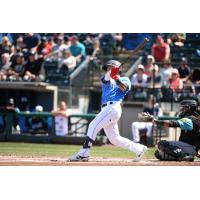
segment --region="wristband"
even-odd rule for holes
[[[115,84],[119,85],[123,83],[119,80],[121,79],[118,79],[114,81],[117,83]]]

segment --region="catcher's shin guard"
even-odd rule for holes
[[[172,161],[192,161],[194,160],[194,156],[188,152],[187,154],[182,147],[182,145],[188,145],[188,144],[180,142],[172,141],[167,141],[163,140],[165,141],[160,141],[158,144],[158,151],[155,152],[156,159],[157,158],[161,160]],[[190,144],[189,146],[191,146]]]

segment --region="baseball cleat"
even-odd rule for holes
[[[83,162],[87,162],[89,160],[89,156],[85,156],[87,157],[83,156],[85,157],[78,155],[80,154],[76,154],[72,156],[67,160],[70,162],[78,162],[82,161]]]
[[[148,149],[145,145],[143,148],[143,151],[142,152],[136,153],[136,156],[133,161],[135,162],[139,162],[142,158],[145,153]]]
[[[67,160],[70,162],[78,162],[82,161],[85,162],[89,160],[89,149],[87,148],[81,148],[79,152],[72,156]]]

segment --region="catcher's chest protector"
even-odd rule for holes
[[[161,158],[160,158],[161,160],[174,161],[180,161],[186,157],[187,156],[194,157],[196,153],[196,147],[192,145],[179,141],[160,141],[158,144],[158,149],[160,153]]]

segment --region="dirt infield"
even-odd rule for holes
[[[130,159],[114,158],[101,158],[91,157],[90,161],[88,162],[69,162],[68,163],[67,158],[59,157],[60,158],[54,157],[29,157],[9,156],[0,156],[0,166],[200,166],[200,160],[196,160],[193,162],[162,162],[155,159],[148,159],[143,160],[140,162],[134,162]]]

